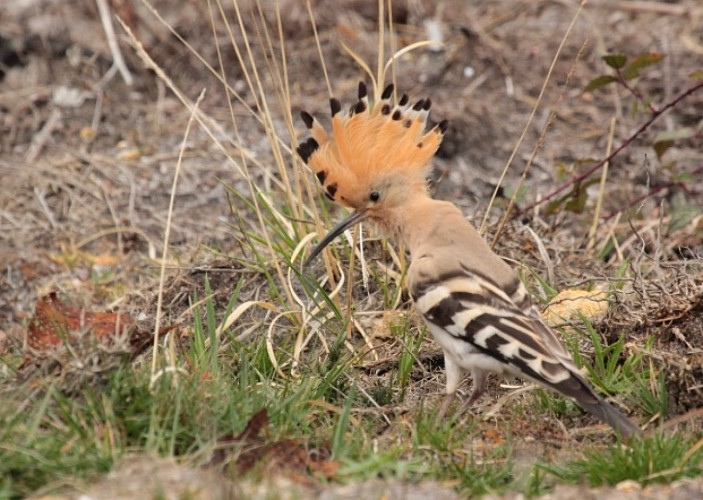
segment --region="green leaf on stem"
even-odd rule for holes
[[[623,54],[606,54],[601,56],[604,62],[610,67],[617,70],[622,68],[626,65],[627,61],[627,56]]]
[[[593,178],[576,182],[567,194],[547,204],[545,211],[546,215],[551,215],[555,213],[563,206],[563,209],[576,213],[582,213],[585,209],[588,198],[588,194],[587,190],[590,186],[599,182],[599,178]]]
[[[585,88],[583,92],[592,92],[592,91],[605,86],[611,83],[619,81],[618,79],[611,75],[601,75],[590,81]]]

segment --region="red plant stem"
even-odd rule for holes
[[[616,69],[617,74],[618,82],[621,85],[629,92],[633,95],[638,102],[649,109],[651,113],[656,113],[658,110],[650,103],[646,103],[644,98],[639,91],[637,91],[634,87],[630,86],[626,79],[624,77],[620,69]]]
[[[703,79],[690,87],[659,109],[653,110],[651,115],[648,120],[641,125],[637,130],[606,157],[593,164],[580,174],[565,182],[550,193],[519,211],[513,216],[518,216],[527,212],[537,206],[549,201],[568,188],[584,180],[618,155],[623,150],[627,147],[655,121],[661,115],[678,104],[682,100],[703,88]]]

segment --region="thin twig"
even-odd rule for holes
[[[642,105],[648,108],[651,113],[656,113],[657,111],[656,107],[651,103],[647,102],[642,94],[635,88],[630,85],[625,77],[622,72],[620,68],[615,68],[618,84],[624,88]]]
[[[55,108],[52,111],[44,125],[38,133],[33,138],[30,147],[25,157],[25,161],[28,165],[36,161],[44,147],[49,140],[53,131],[59,126],[62,116],[61,110]]]
[[[97,5],[101,21],[107,40],[110,51],[113,58],[113,67],[116,67],[120,73],[125,83],[130,86],[133,84],[133,78],[125,63],[119,47],[110,16],[109,7],[106,0],[96,0]]]
[[[690,5],[677,5],[669,3],[655,1],[639,0],[616,1],[610,0],[592,0],[587,4],[591,8],[602,8],[610,10],[619,10],[640,13],[651,13],[676,16],[685,16],[692,17],[695,11]]]

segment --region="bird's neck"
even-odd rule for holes
[[[446,225],[449,219],[463,218],[459,209],[450,202],[435,200],[425,194],[416,197],[394,210],[392,216],[393,222],[390,231],[394,239],[403,242],[413,256],[416,250],[427,243],[430,238],[439,231],[450,230]]]

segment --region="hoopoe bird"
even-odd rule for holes
[[[407,283],[412,300],[444,354],[446,377],[446,396],[438,414],[443,416],[453,400],[464,375],[468,370],[473,378],[473,388],[466,405],[471,405],[484,393],[488,373],[515,375],[567,396],[626,438],[641,432],[640,428],[613,406],[597,395],[581,374],[557,336],[539,315],[516,272],[494,253],[478,232],[454,204],[429,198],[426,178],[433,158],[447,129],[447,120],[426,129],[431,103],[429,97],[411,104],[406,94],[393,104],[394,86],[388,84],[376,105],[370,105],[366,86],[362,81],[359,85],[358,100],[346,114],[337,99],[331,99],[331,133],[327,132],[313,116],[303,110],[301,118],[313,136],[297,147],[298,154],[315,174],[329,200],[355,210],[328,233],[314,249],[308,259],[308,263],[345,230],[362,221],[372,221],[395,241],[403,242],[410,253]]]

